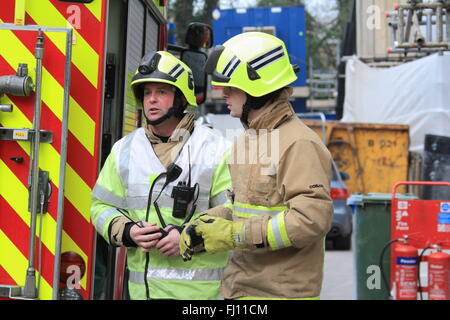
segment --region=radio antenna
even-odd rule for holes
[[[191,168],[190,153],[190,147],[188,144],[188,154],[189,170],[189,174],[188,185],[190,188],[191,184]]]

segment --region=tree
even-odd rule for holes
[[[177,43],[182,43],[184,40],[184,34],[188,24],[193,21],[193,16],[194,0],[176,0],[173,5],[174,21],[176,25],[176,33]]]
[[[175,22],[176,28],[176,33],[177,43],[183,44],[188,24],[195,21],[204,23],[212,25],[212,12],[214,8],[218,7],[219,3],[219,0],[175,0],[170,4],[169,9],[169,17]]]
[[[335,18],[333,20],[323,24],[318,18],[307,13],[307,52],[313,63],[314,69],[331,70],[335,70],[337,66],[337,62],[336,60],[339,48],[339,42],[343,39],[345,30],[351,11],[354,0],[335,0],[336,4],[335,9],[337,13]]]
[[[339,39],[344,39],[347,23],[349,22],[352,11],[354,0],[335,0],[336,2],[336,9],[339,13],[337,17],[336,26],[336,31],[335,36]]]
[[[212,14],[213,10],[219,6],[219,0],[205,0],[204,3],[203,9],[200,11],[195,15],[196,21],[202,22],[208,24],[212,26]]]
[[[337,45],[337,41],[343,39],[346,25],[351,11],[352,5],[354,0],[335,0],[335,6],[336,16],[332,21],[322,22],[320,17],[315,17],[306,10],[307,48],[307,56],[312,59],[314,69],[332,70],[336,68]],[[219,7],[220,2],[224,3],[224,0],[175,0],[169,2],[169,18],[176,23],[176,31],[177,43],[183,44],[186,30],[189,23],[194,21],[206,23],[212,26],[212,12],[214,8]],[[256,6],[290,6],[303,5],[309,0],[258,0]],[[236,0],[229,0],[228,5],[234,6],[240,3]]]
[[[329,70],[335,69],[336,65],[336,48],[332,46],[333,41],[337,40],[336,19],[332,21],[328,24],[324,24],[307,12],[307,45],[308,71],[310,67],[309,64],[311,60],[314,69]]]

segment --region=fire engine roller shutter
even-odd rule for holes
[[[159,28],[159,24],[157,20],[153,15],[152,11],[148,9],[142,1],[128,1],[128,8],[127,37],[125,70],[126,74],[124,89],[125,93],[123,127],[123,136],[134,130],[138,126],[136,115],[137,106],[135,102],[132,90],[130,88],[130,83],[139,65],[141,59],[147,52],[158,50]],[[141,23],[145,20],[145,24]]]
[[[144,54],[150,51],[157,51],[158,49],[159,37],[159,29],[158,24],[156,20],[152,14],[148,11],[147,10],[146,17],[146,24],[145,45],[145,52]]]
[[[133,93],[129,86],[141,59],[143,51],[144,26],[142,22],[145,16],[145,5],[140,1],[128,1],[128,9],[126,50],[125,73],[125,86],[124,84],[125,95],[124,104],[123,135],[127,134],[135,129],[137,124],[136,113],[136,106]]]
[[[81,255],[88,267],[80,283],[80,291],[84,299],[90,299],[94,234],[89,212],[91,194],[98,172],[100,118],[102,102],[104,39],[106,0],[96,0],[89,4],[66,3],[55,0],[26,1],[25,24],[58,27],[73,26],[73,36],[70,95],[67,148],[66,176],[64,188],[64,217],[61,252],[74,251]],[[40,144],[40,169],[49,172],[53,189],[48,210],[43,216],[42,239],[42,273],[39,299],[53,299],[53,275],[55,248],[56,223],[59,185],[63,96],[64,91],[65,37],[64,32],[44,32],[45,40],[42,86],[42,108],[41,129],[53,131],[53,142]],[[0,140],[0,284],[24,286],[27,265],[30,215],[28,211],[28,176],[30,143]],[[34,56],[37,31],[0,30],[1,45],[0,50],[0,75],[15,74],[19,63],[27,63],[30,76],[34,79],[36,62]],[[15,128],[32,128],[34,95],[27,97],[3,96],[0,102],[13,104],[13,113],[0,113],[0,126]],[[3,0],[0,12],[0,23],[13,23],[15,0]],[[25,160],[20,164],[9,159],[13,157],[21,157]],[[36,229],[39,233],[39,214]]]

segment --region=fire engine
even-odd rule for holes
[[[0,15],[0,274],[0,299],[93,299],[96,270],[109,269],[102,274],[110,275],[105,298],[122,298],[112,294],[115,285],[123,283],[124,252],[102,247],[90,220],[91,193],[100,169],[114,142],[141,125],[141,118],[128,84],[145,52],[167,49],[167,30],[166,25],[167,5],[165,0],[3,0]],[[95,263],[99,252],[106,252],[112,262]],[[192,59],[194,50],[186,50],[186,57]],[[121,262],[115,271],[115,261]]]

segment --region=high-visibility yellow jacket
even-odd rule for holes
[[[91,207],[91,217],[97,231],[111,244],[120,245],[122,236],[119,231],[111,232],[112,225],[119,225],[118,219],[128,222],[119,210],[125,211],[135,221],[144,221],[151,182],[158,175],[166,170],[145,133],[144,128],[139,128],[115,143],[102,169],[93,191],[93,199]],[[196,212],[193,219],[203,211],[226,201],[226,192],[231,186],[228,167],[219,164],[228,145],[223,137],[209,128],[195,125],[192,133],[183,134],[184,145],[175,161],[183,170],[179,178],[165,188],[160,195],[158,202],[163,217],[166,223],[180,226],[185,220],[172,216],[173,200],[171,194],[173,187],[180,181],[187,181],[189,177],[189,167],[191,167],[191,184],[200,183]],[[198,254],[196,258],[184,263],[180,256],[168,258],[155,249],[150,249],[149,266],[147,273],[147,280],[151,299],[220,299],[220,282],[228,256],[227,252],[210,255],[204,253]],[[146,299],[145,280],[145,254],[138,248],[127,248],[127,263],[129,271],[129,290],[131,299]],[[152,205],[148,222],[162,226]],[[157,197],[165,182],[165,178],[157,182],[153,191],[153,200]],[[160,154],[168,154],[160,150]],[[112,233],[116,239],[110,238]]]
[[[225,205],[208,210],[208,214],[219,216],[237,221],[245,221],[245,236],[246,248],[232,250],[222,283],[222,294],[226,299],[245,298],[279,298],[292,299],[319,298],[323,275],[324,251],[324,239],[331,226],[333,207],[330,193],[331,155],[318,136],[301,122],[294,113],[288,99],[292,89],[285,89],[277,100],[270,104],[264,112],[253,120],[234,144],[229,161],[234,197]]]

